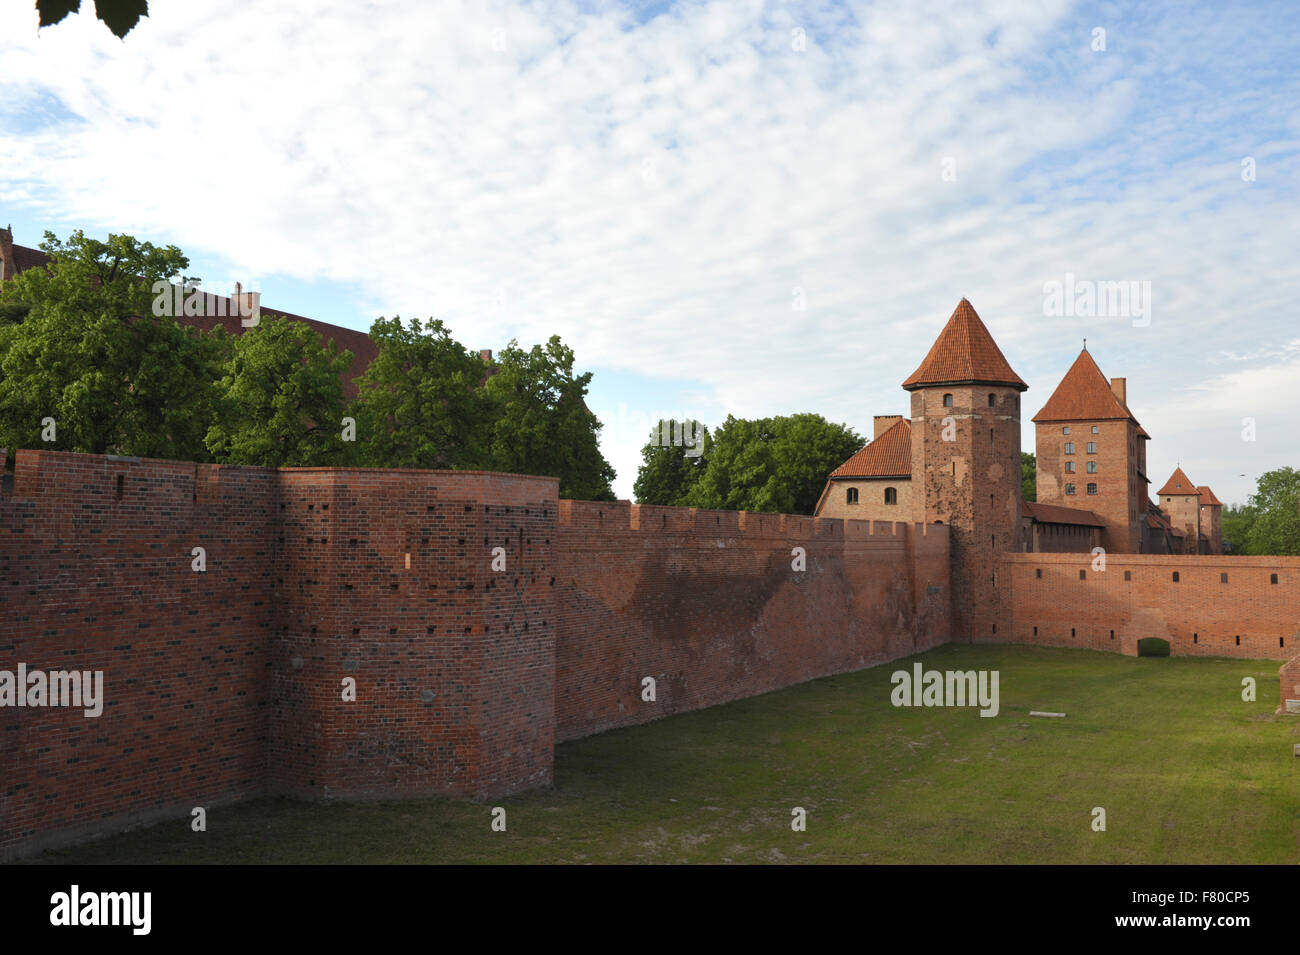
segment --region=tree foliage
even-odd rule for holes
[[[53,258],[49,268],[28,269],[0,288],[0,300],[11,320],[0,325],[0,445],[206,461],[204,440],[215,409],[215,382],[226,348],[225,338],[179,326],[172,317],[152,315],[151,282],[175,276],[188,267],[188,259],[174,246],[156,247],[128,236],[110,235],[107,241],[88,239],[78,230],[64,243],[48,232],[41,248]],[[48,419],[53,419],[55,441],[42,440]]]
[[[219,389],[217,414],[206,436],[206,445],[218,462],[265,466],[319,466],[349,463],[352,445],[341,440],[343,410],[342,375],[350,368],[353,356],[347,350],[340,353],[335,342],[323,343],[319,334],[305,323],[282,318],[262,319],[259,324],[232,338]]]
[[[1300,555],[1300,472],[1290,466],[1267,472],[1259,477],[1255,493],[1248,499],[1248,506],[1254,513],[1246,534],[1246,553],[1256,555]]]
[[[685,506],[690,491],[707,467],[712,441],[708,429],[698,421],[678,422],[667,419],[660,419],[642,451],[643,462],[639,468],[633,490],[637,503],[674,506]],[[677,434],[685,434],[680,444],[672,442]],[[696,442],[698,447],[686,447],[685,441]],[[669,438],[666,444],[661,436]]]
[[[380,318],[373,323],[370,334],[378,348],[378,355],[358,382],[359,398],[357,413],[361,462],[367,466],[378,467],[486,469],[489,465],[486,442],[489,419],[487,402],[481,386],[488,369],[480,358],[455,341],[442,321],[413,319],[405,326],[400,317]]]
[[[553,335],[544,346],[536,345],[525,351],[513,340],[501,352],[484,389],[493,419],[488,432],[487,456],[492,470],[559,477],[560,497],[589,500],[615,500],[611,485],[616,473],[599,451],[600,422],[584,403],[592,373],[573,374],[574,352]]]
[[[1036,502],[1036,454],[1022,451],[1021,458],[1022,497],[1025,501]]]
[[[821,415],[806,413],[789,416],[749,420],[729,416],[713,434],[708,464],[686,496],[686,503],[695,507],[812,515],[828,474],[864,445],[862,439],[845,425],[828,423]]]

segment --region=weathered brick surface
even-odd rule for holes
[[[555,564],[557,612],[557,737],[562,740],[757,694],[816,677],[869,666],[946,642],[949,628],[948,528],[648,506],[561,501]],[[656,680],[656,701],[642,700],[642,679]],[[806,570],[792,570],[792,549],[805,548]]]
[[[557,725],[566,737],[770,690],[816,676],[866,666],[947,640],[949,606],[947,528],[755,515],[558,501],[555,479],[472,472],[238,468],[22,450],[0,496],[0,608],[7,625],[0,643],[0,668],[104,670],[105,708],[96,720],[68,708],[0,708],[0,858],[274,790],[309,796],[383,797],[435,793],[490,797],[551,781]],[[659,677],[659,710],[638,710],[642,675]],[[807,547],[808,570],[790,571],[791,547]],[[191,569],[195,546],[206,547],[207,572]],[[342,699],[347,678],[356,682],[356,702]],[[503,549],[505,570],[492,568],[495,547]]]
[[[1093,571],[1091,554],[1011,554],[1000,557],[1000,574],[1008,600],[1008,641],[1109,650],[1136,655],[1138,639],[1155,636],[1169,641],[1173,655],[1207,655],[1270,659],[1288,658],[1300,644],[1300,557],[1253,557],[1138,555],[1108,553],[1104,571]]]
[[[85,718],[81,709],[0,707],[0,859],[9,847],[52,833],[76,835],[187,811],[259,792],[266,772],[267,656],[273,609],[275,471],[28,451],[19,451],[11,496],[0,498],[0,669],[101,670],[104,674],[104,709],[98,718]],[[191,550],[198,545],[207,550],[207,573],[193,572]]]

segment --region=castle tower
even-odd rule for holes
[[[1159,505],[1168,520],[1174,527],[1183,532],[1183,553],[1195,555],[1199,552],[1199,537],[1204,531],[1201,525],[1201,489],[1189,479],[1180,466],[1175,471],[1158,493]]]
[[[1036,427],[1037,503],[1090,510],[1105,522],[1100,544],[1109,553],[1139,553],[1142,548],[1148,496],[1145,461],[1147,434],[1128,407],[1126,378],[1106,378],[1085,347],[1078,356],[1044,406],[1032,419]]]
[[[911,393],[912,445],[912,521],[950,525],[953,634],[955,640],[998,639],[997,554],[1016,551],[1021,508],[1020,437],[1020,394],[1028,387],[1010,366],[970,303],[963,298],[920,366],[901,386]]]
[[[1208,537],[1208,552],[1215,555],[1223,553],[1222,532],[1222,503],[1209,486],[1199,486],[1202,533]]]

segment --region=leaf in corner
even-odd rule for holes
[[[96,0],[96,12],[99,19],[105,23],[113,34],[119,38],[124,38],[136,25],[141,17],[148,15],[147,0]]]
[[[63,20],[69,14],[78,10],[80,5],[80,0],[37,0],[35,5],[39,15],[39,26],[42,27],[56,24]]]

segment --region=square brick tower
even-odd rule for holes
[[[1200,551],[1199,538],[1206,531],[1201,522],[1201,489],[1178,467],[1159,491],[1159,505],[1172,525],[1183,532],[1184,554],[1196,554]]]
[[[1147,435],[1127,406],[1126,378],[1106,379],[1085,347],[1041,410],[1035,415],[1037,472],[1036,495],[1038,503],[1091,510],[1105,522],[1100,545],[1110,553],[1140,553],[1147,509],[1148,480],[1144,472]]]
[[[999,639],[995,626],[1001,618],[996,581],[997,555],[1016,551],[1021,508],[1020,439],[1020,394],[1028,387],[1010,366],[971,304],[963,298],[920,366],[901,386],[911,394],[912,442],[912,519],[916,522],[948,524],[950,528],[953,636],[954,640]]]

